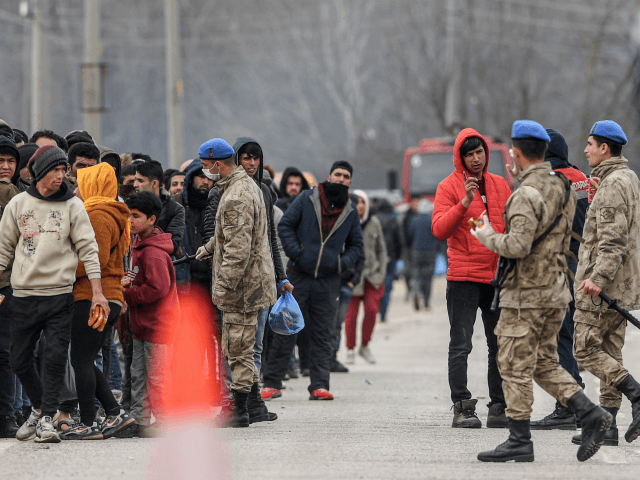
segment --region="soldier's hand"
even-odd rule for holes
[[[208,252],[205,246],[200,246],[197,251],[196,254],[196,259],[198,260],[202,260],[210,257],[211,253]]]
[[[478,188],[477,179],[474,177],[469,177],[463,172],[465,179],[465,196],[462,200],[462,203],[467,209],[475,197],[476,192]]]
[[[485,244],[485,239],[489,236],[495,233],[495,232],[490,223],[488,216],[485,214],[482,215],[483,225],[480,227],[476,226],[476,228],[470,230],[471,234],[476,238],[482,243]]]
[[[293,292],[294,288],[294,286],[289,282],[286,283],[281,286],[281,291],[284,295],[285,290],[290,292],[291,293]]]
[[[577,290],[578,291],[583,290],[584,295],[589,295],[593,297],[597,297],[602,291],[602,288],[599,287],[589,279],[585,279],[581,284]]]

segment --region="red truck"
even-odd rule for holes
[[[403,173],[403,186],[404,202],[409,203],[412,196],[425,196],[433,201],[439,183],[454,171],[453,152],[455,138],[422,139],[419,146],[409,148],[405,151]],[[511,189],[514,181],[506,171],[510,164],[509,148],[506,144],[497,142],[491,137],[483,137],[487,143],[489,151],[489,172],[504,177]]]

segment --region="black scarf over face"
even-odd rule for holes
[[[207,204],[208,192],[205,193],[193,187],[193,183],[191,181],[187,187],[188,191],[188,203],[190,207],[201,210],[205,208]]]
[[[349,187],[343,184],[331,183],[326,181],[322,183],[324,192],[330,204],[333,204],[335,207],[340,208],[344,207],[349,199]]]

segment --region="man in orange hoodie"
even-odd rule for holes
[[[482,424],[475,412],[476,403],[467,387],[467,358],[471,351],[473,330],[478,307],[481,311],[489,353],[488,376],[490,402],[487,428],[506,428],[508,424],[504,411],[506,406],[502,386],[502,380],[496,362],[498,347],[494,330],[500,315],[499,310],[491,313],[490,306],[495,292],[491,284],[497,267],[498,255],[490,251],[471,235],[467,221],[470,217],[479,218],[485,210],[496,232],[504,232],[504,223],[502,215],[511,192],[504,178],[488,172],[489,152],[487,144],[480,134],[469,127],[459,133],[454,146],[454,160],[455,171],[439,184],[436,195],[432,220],[432,232],[435,237],[448,243],[447,306],[450,324],[450,338],[448,358],[449,382],[454,411],[453,427],[466,428],[480,428]]]

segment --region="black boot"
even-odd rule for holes
[[[563,406],[560,402],[556,402],[556,408],[552,413],[540,420],[531,422],[531,430],[550,430],[554,429],[565,430],[576,430],[576,416],[570,408]]]
[[[332,358],[330,364],[330,372],[335,373],[348,373],[349,371],[348,367],[347,367],[337,360],[337,353],[334,349]]]
[[[491,403],[487,405],[489,409],[488,410],[487,422],[486,424],[487,428],[509,428],[509,424],[508,419],[505,412],[506,406],[501,403]]]
[[[616,416],[619,409],[611,407],[602,407],[613,416],[613,420],[610,427],[605,434],[605,438],[603,446],[618,446],[619,442],[618,435],[618,431],[616,421]],[[582,441],[582,434],[572,436],[572,444],[580,445]]]
[[[0,418],[0,438],[15,438],[17,432],[19,428],[17,424],[13,415],[2,415]]]
[[[613,420],[612,415],[600,407],[592,403],[584,393],[581,391],[572,396],[568,402],[568,406],[574,411],[581,422],[582,428],[582,441],[577,453],[577,457],[579,461],[585,461],[595,455],[604,442],[606,432],[609,428]]]
[[[269,412],[265,403],[261,396],[258,383],[254,383],[249,394],[247,404],[249,419],[249,424],[266,421],[273,421],[277,419],[277,414]]]
[[[233,390],[234,404],[234,413],[232,418],[231,425],[233,428],[248,427],[250,423],[249,419],[249,415],[247,405],[249,393],[240,392]]]
[[[510,461],[521,462],[530,462],[534,461],[534,457],[533,442],[531,441],[530,420],[514,420],[509,418],[509,426],[510,434],[507,440],[492,450],[479,453],[477,457],[479,461],[488,462],[506,462]]]
[[[617,387],[618,391],[624,394],[630,401],[632,405],[632,421],[625,435],[625,440],[629,443],[637,439],[640,434],[640,384],[629,374]]]
[[[229,392],[225,391],[221,398],[221,409],[218,415],[215,420],[216,426],[221,428],[225,428],[230,427],[233,420],[234,412],[235,411],[233,399],[229,396]]]

